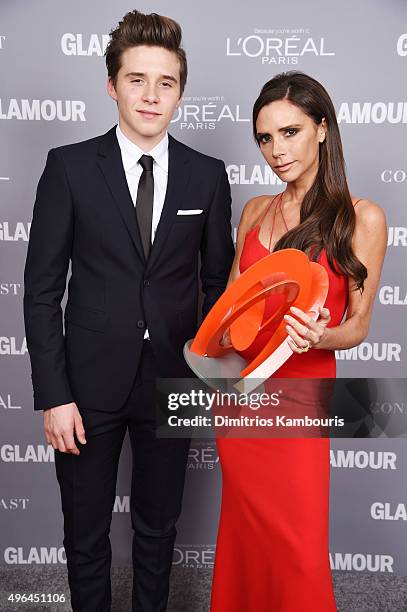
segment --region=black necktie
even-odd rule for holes
[[[147,259],[149,254],[151,243],[151,233],[153,209],[154,186],[153,169],[153,157],[144,154],[140,159],[138,163],[142,166],[143,170],[139,181],[136,202],[136,214],[142,242],[145,258]]]

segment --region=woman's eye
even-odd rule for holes
[[[290,128],[286,130],[286,133],[290,136],[291,136],[295,135],[298,131],[298,130],[294,128]]]
[[[268,134],[261,134],[258,139],[261,144],[265,144],[271,141],[271,136]]]

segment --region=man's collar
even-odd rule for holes
[[[124,170],[127,172],[135,168],[141,156],[146,154],[152,156],[156,164],[168,174],[168,144],[169,140],[167,130],[161,140],[156,146],[147,153],[134,143],[123,133],[118,124],[116,128],[116,135],[121,151]]]

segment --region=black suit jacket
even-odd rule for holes
[[[128,188],[116,135],[114,127],[103,136],[50,150],[39,184],[35,203],[25,270],[24,313],[28,348],[31,360],[35,410],[44,409],[75,401],[79,408],[112,411],[123,405],[136,375],[145,330],[147,325],[160,375],[166,377],[189,375],[182,353],[184,342],[195,335],[197,328],[199,270],[204,294],[203,315],[207,313],[225,289],[234,253],[231,235],[231,209],[230,188],[223,162],[200,153],[170,137],[168,182],[165,202],[149,258],[145,261],[133,204]],[[63,332],[61,304],[70,262],[72,267],[65,313],[65,338]],[[202,215],[177,216],[177,209],[203,209]]]

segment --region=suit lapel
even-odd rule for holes
[[[145,263],[145,259],[143,249],[136,218],[134,206],[129,190],[123,166],[120,149],[116,135],[116,127],[114,127],[102,137],[98,152],[98,164],[103,174],[117,207],[140,258]]]
[[[159,259],[172,225],[176,218],[178,208],[182,208],[181,203],[185,197],[186,190],[190,175],[188,171],[189,156],[187,148],[169,135],[169,154],[168,181],[165,199],[160,219],[147,263],[147,270],[149,273]]]

